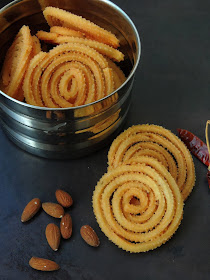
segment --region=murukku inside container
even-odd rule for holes
[[[59,45],[61,52],[65,53],[69,52],[69,45],[71,45],[71,52],[77,54],[79,58],[74,61],[84,65],[84,60],[90,58],[88,64],[85,69],[75,64],[73,69],[67,69],[67,64],[70,67],[69,61],[66,61],[66,66],[61,65],[53,69],[52,76],[48,81],[49,76],[45,72],[50,64],[50,59],[55,60],[60,56],[59,52],[53,51],[44,51],[47,53],[44,60],[42,48],[45,49],[45,45],[41,46],[39,40],[36,36],[32,36],[31,41],[31,46],[32,50],[30,56],[25,60],[27,65],[21,73],[24,73],[24,77],[20,78],[20,83],[16,83],[17,88],[13,97],[21,101],[25,98],[26,102],[32,105],[43,107],[60,108],[76,107],[97,101],[107,96],[123,84],[126,79],[122,69],[108,58],[118,61],[124,60],[124,54],[115,48],[119,46],[118,42],[114,47],[111,42],[109,45],[107,40],[120,42],[114,34],[79,16],[57,8],[51,7],[46,7],[44,14],[50,26],[50,32],[42,31],[38,31],[37,35],[41,40],[45,40],[50,44],[54,43]],[[83,26],[81,30],[60,24],[53,25],[60,22],[57,18],[57,13],[65,17],[68,15],[69,18],[73,17],[77,19]],[[5,84],[6,69],[3,74],[3,79]],[[93,32],[88,26],[90,25],[94,30]],[[19,48],[25,50],[25,45]],[[61,76],[61,69],[65,72]],[[91,33],[97,33],[96,37]],[[34,61],[32,58],[38,55]],[[52,11],[53,15],[49,15]],[[5,88],[1,87],[6,92]],[[10,94],[9,88],[7,91]],[[38,54],[42,52],[40,56]]]

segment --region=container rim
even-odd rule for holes
[[[91,106],[92,106],[103,101],[107,99],[113,95],[121,89],[124,85],[128,83],[134,74],[138,66],[140,60],[141,54],[141,43],[139,34],[133,22],[127,14],[118,6],[112,2],[108,0],[98,0],[99,2],[103,2],[110,6],[117,11],[122,14],[127,21],[129,23],[133,30],[137,41],[137,58],[132,70],[126,80],[119,88],[107,96],[101,99],[88,104],[78,106],[74,107],[62,108],[53,108],[36,106],[25,103],[17,100],[9,96],[2,91],[0,89],[0,93],[6,98],[10,99],[11,101],[16,103],[22,106],[32,109],[46,111],[58,111],[75,110],[85,108]],[[6,10],[16,4],[25,0],[14,0],[6,5],[0,9],[0,13],[4,12]]]

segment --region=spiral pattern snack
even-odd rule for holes
[[[26,74],[23,87],[26,100],[29,104],[40,106],[45,106],[53,108],[78,106],[83,104],[87,104],[100,99],[111,93],[115,88],[113,77],[112,69],[108,67],[108,63],[105,58],[93,49],[81,44],[68,43],[70,44],[61,45],[57,46],[48,53],[41,52],[31,60],[28,70]],[[69,83],[72,86],[69,88]]]
[[[58,26],[65,27],[79,31],[87,35],[93,39],[95,40],[111,46],[115,48],[119,47],[119,41],[115,35],[108,31],[102,28],[86,19],[61,9],[52,7],[47,7],[43,12],[46,19],[50,27],[54,26]]]
[[[149,157],[138,157],[135,162],[129,162],[125,165],[119,166],[105,174],[98,183],[93,194],[93,209],[98,223],[101,229],[109,239],[119,247],[132,253],[143,252],[155,249],[165,243],[176,231],[181,221],[183,214],[183,200],[179,189],[175,181],[171,175],[162,164],[153,158]]]
[[[161,161],[168,169],[171,173],[176,181],[181,191],[184,201],[189,196],[195,183],[195,172],[194,165],[192,157],[190,153],[182,141],[178,137],[168,130],[162,127],[155,125],[138,125],[132,127],[125,131],[115,139],[111,146],[108,154],[108,158],[109,168],[115,168],[120,165],[124,163],[133,156],[140,155],[149,155],[154,157]],[[141,150],[146,147],[147,152]],[[156,156],[158,152],[160,154]],[[164,153],[163,148],[165,151]]]
[[[22,83],[27,69],[30,61],[40,50],[40,44],[38,39],[34,36],[32,37],[28,26],[23,26],[18,33],[16,37],[11,46],[7,52],[4,62],[1,75],[1,90],[10,96],[18,100],[23,101],[24,98],[22,88]]]

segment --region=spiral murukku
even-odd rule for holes
[[[116,48],[119,46],[119,41],[115,35],[109,31],[106,30],[102,28],[90,21],[80,16],[73,14],[70,12],[58,8],[50,7],[46,7],[43,13],[50,27],[54,26],[58,26],[65,27],[76,30],[88,35],[89,36],[93,39],[100,42],[104,43],[113,47]]]
[[[4,62],[1,75],[2,81],[1,83],[2,89],[5,93],[12,97],[22,101],[24,99],[21,88],[22,82],[30,60],[33,55],[33,51],[35,47],[35,39],[31,36],[29,26],[23,26],[18,33],[16,37],[11,46],[7,52]]]
[[[98,183],[93,194],[93,209],[98,223],[101,229],[109,239],[119,247],[125,250],[133,253],[144,252],[155,249],[165,243],[176,231],[181,221],[183,214],[183,200],[179,188],[171,175],[161,163],[152,158],[143,157],[142,161],[119,166],[105,174]]]
[[[159,144],[161,150],[166,149],[166,154],[160,151],[167,161],[172,167],[168,167],[175,179],[180,189],[184,199],[185,200],[191,192],[195,182],[195,173],[193,160],[191,155],[189,151],[184,144],[178,137],[168,130],[162,127],[155,125],[138,125],[132,127],[125,131],[114,140],[110,148],[108,155],[109,168],[115,168],[119,165],[123,163],[126,159],[131,158],[132,154],[138,154],[139,149],[141,149],[140,145],[148,145],[142,143],[150,143],[150,150],[152,146],[158,153],[157,146]]]
[[[23,89],[24,89],[25,97],[27,102],[33,105],[51,107],[51,108],[60,107],[69,107],[87,104],[100,99],[110,94],[114,89],[114,82],[112,73],[112,69],[108,67],[108,63],[104,57],[93,49],[81,44],[72,43],[57,46],[48,53],[40,53],[32,59],[25,77]]]
[[[78,43],[83,44],[92,48],[96,50],[100,53],[118,62],[124,60],[124,56],[123,53],[118,50],[111,47],[103,43],[94,40],[83,38],[77,37],[79,36],[74,37],[74,36],[61,35],[56,33],[41,31],[37,32],[37,36],[39,39],[49,43],[59,45],[59,44],[72,43]]]

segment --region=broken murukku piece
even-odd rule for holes
[[[34,47],[35,42],[32,36],[31,36],[29,27],[24,25],[20,30],[17,35],[11,46],[7,52],[4,62],[1,75],[2,83],[2,90],[8,95],[23,102],[24,97],[21,86],[32,55],[33,55],[32,51]]]
[[[151,144],[154,148],[158,145],[166,150],[165,157],[167,158],[167,162],[171,164],[171,168],[173,168],[173,172],[171,172],[175,179],[180,189],[183,196],[184,200],[188,197],[192,190],[195,183],[195,172],[193,160],[191,155],[188,149],[178,137],[174,134],[168,130],[160,126],[154,125],[138,125],[130,128],[125,131],[116,138],[113,142],[111,146],[108,154],[108,158],[109,168],[115,168],[120,165],[126,161],[126,159],[131,158],[129,155],[135,154],[135,151],[138,152],[141,144],[143,143],[149,143],[151,149]],[[177,168],[176,172],[175,164]]]
[[[36,35],[39,39],[40,40],[44,41],[45,42],[50,44],[54,44],[54,42],[59,35],[60,34],[55,33],[47,32],[41,30],[39,31],[38,31]]]
[[[31,57],[32,58],[40,52],[41,52],[41,45],[39,40],[36,36],[32,36],[33,44],[32,50]]]
[[[93,196],[93,209],[98,223],[101,229],[108,238],[119,247],[132,253],[144,252],[155,249],[163,244],[172,237],[179,226],[183,215],[183,200],[179,188],[171,175],[161,163],[152,158],[145,158],[141,161],[119,166],[111,170],[102,177],[96,187]]]
[[[60,35],[69,36],[83,38],[85,38],[85,36],[82,32],[74,30],[69,28],[58,26],[53,26],[50,28],[50,32],[53,33],[55,33]]]
[[[54,26],[58,26],[65,27],[76,30],[88,35],[89,36],[93,39],[116,48],[119,46],[119,41],[115,35],[109,31],[108,31],[88,20],[80,16],[73,14],[72,13],[58,8],[52,7],[46,7],[43,13],[45,18],[47,21],[50,27]]]
[[[83,44],[92,48],[96,50],[100,53],[118,62],[124,60],[124,56],[123,53],[118,50],[111,47],[103,43],[94,40],[83,38],[76,37],[72,36],[62,35],[56,33],[41,31],[37,31],[37,36],[39,39],[49,43],[59,45],[59,44],[72,43],[78,43]]]

